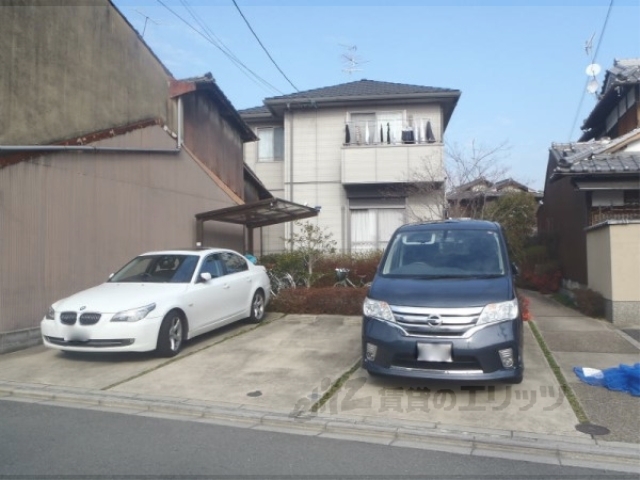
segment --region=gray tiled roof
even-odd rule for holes
[[[554,172],[556,174],[588,174],[617,175],[640,174],[640,152],[624,152],[591,154],[586,150],[582,150],[579,155],[571,157],[564,157],[558,164]]]
[[[363,80],[309,90],[286,95],[271,97],[264,99],[264,105],[246,109],[240,112],[244,118],[256,120],[270,118],[282,118],[284,111],[291,109],[316,108],[361,105],[377,102],[388,104],[395,104],[425,102],[439,102],[443,109],[443,130],[445,129],[461,94],[460,90],[444,88],[377,81],[363,79]]]
[[[614,154],[601,154],[586,158],[578,162],[571,164],[568,168],[569,172],[582,173],[636,173],[640,172],[640,153],[630,152],[622,152]]]
[[[271,100],[282,100],[302,98],[313,99],[332,98],[377,97],[388,97],[421,94],[454,93],[459,92],[458,90],[435,87],[404,84],[363,79],[363,80],[346,83],[333,86],[318,88],[286,95],[266,98],[267,103]]]
[[[257,107],[253,107],[245,109],[239,110],[239,113],[243,115],[264,114],[270,114],[270,113],[269,109],[265,106],[255,106]]]
[[[612,88],[618,85],[631,84],[636,84],[640,83],[640,58],[631,58],[629,59],[616,59],[613,66],[607,70],[602,89],[602,94],[606,93]]]

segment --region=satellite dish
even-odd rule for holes
[[[601,71],[601,67],[597,64],[591,64],[587,66],[586,70],[586,74],[593,77],[597,76],[600,72]]]
[[[598,89],[599,85],[597,81],[598,80],[593,79],[587,83],[587,91],[592,94],[595,94]]]

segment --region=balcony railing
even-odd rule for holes
[[[610,220],[640,220],[640,205],[636,204],[630,204],[630,205],[606,207],[596,207],[591,209],[589,213],[589,225],[592,226]]]
[[[355,121],[345,123],[344,140],[344,145],[379,145],[422,144],[430,144],[439,142],[434,133],[432,123],[428,120],[421,120],[409,122],[395,121],[383,122],[370,120],[372,121]]]

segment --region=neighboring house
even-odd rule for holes
[[[423,218],[443,218],[444,195],[443,136],[461,93],[457,90],[366,80],[348,83],[265,99],[263,106],[240,111],[241,117],[253,128],[260,142],[245,145],[244,159],[275,196],[322,209],[317,221],[319,226],[332,234],[339,251],[352,252],[383,248],[396,227],[413,219],[409,211]],[[281,225],[264,230],[262,240],[265,251],[278,252],[285,248],[285,239],[291,236],[291,227]],[[417,183],[429,183],[433,188],[425,189],[408,188]]]
[[[616,61],[614,67],[607,72],[600,99],[583,126],[585,133],[578,143],[552,143],[548,162],[543,204],[538,213],[538,231],[554,240],[566,285],[583,285],[597,291],[605,297],[607,318],[615,323],[640,325],[640,217],[640,59]]]
[[[483,177],[459,186],[446,195],[450,216],[480,218],[482,213],[487,205],[505,195],[512,193],[522,192],[531,194],[537,202],[542,199],[543,193],[530,188],[525,185],[510,178],[494,182],[490,181]]]
[[[197,79],[176,80],[109,0],[96,1],[89,7],[62,6],[23,0],[0,8],[0,45],[13,47],[0,49],[0,273],[0,353],[39,342],[39,323],[51,302],[101,282],[116,268],[144,250],[196,246],[197,214],[207,210],[244,206],[245,197],[255,200],[272,196],[243,163],[243,144],[257,139],[209,74]],[[215,222],[200,225],[202,244],[244,249],[244,226]]]

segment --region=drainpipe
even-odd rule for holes
[[[183,111],[182,96],[178,96],[178,131],[177,148],[180,149],[183,143]]]
[[[289,132],[289,157],[288,155],[289,163],[289,181],[288,196],[287,200],[293,202],[294,192],[294,185],[293,181],[294,177],[294,139],[293,141],[294,133],[293,128],[294,124],[293,119],[294,112],[287,103],[287,111],[290,113],[286,116],[289,126],[288,130]],[[292,222],[287,222],[285,225],[285,239],[291,239],[293,234],[294,228]],[[287,130],[285,126],[285,133]]]

